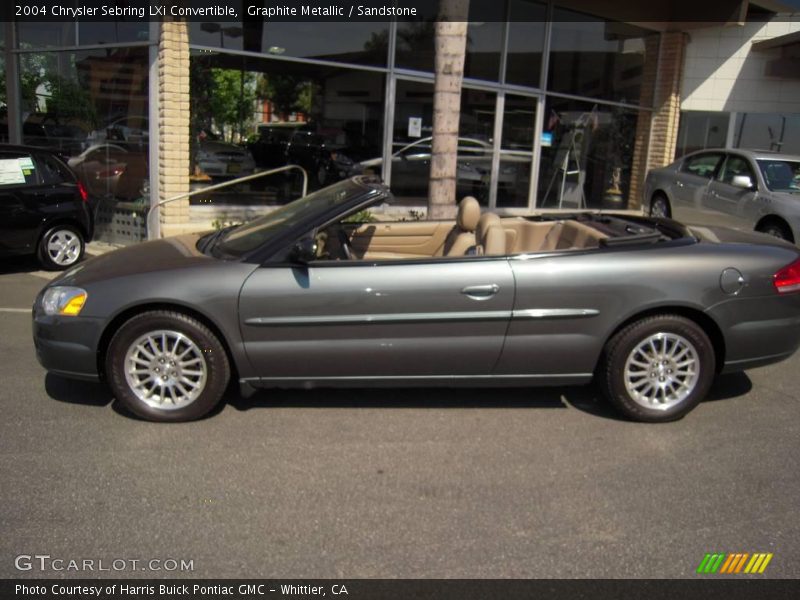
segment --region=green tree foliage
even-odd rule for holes
[[[50,95],[46,100],[46,111],[60,120],[80,120],[89,126],[94,127],[98,121],[96,109],[86,88],[76,81],[57,75],[51,75],[47,83]]]
[[[255,79],[253,74],[245,71],[238,70],[213,68],[211,72],[212,89],[210,94],[208,107],[215,125],[224,130],[231,132],[237,130],[243,136],[246,129],[251,125],[253,108],[255,100]]]

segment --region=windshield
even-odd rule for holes
[[[224,253],[235,256],[240,256],[254,250],[276,236],[297,225],[345,204],[351,200],[365,194],[365,188],[354,181],[348,179],[300,198],[260,218],[232,229],[224,234],[218,242],[218,248]]]
[[[758,164],[767,186],[771,191],[786,192],[800,192],[800,160],[768,159],[758,159]]]

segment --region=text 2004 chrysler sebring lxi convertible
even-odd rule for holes
[[[552,217],[504,218],[484,213],[472,197],[462,200],[456,222],[352,222],[352,215],[392,199],[384,185],[356,177],[311,194],[248,224],[212,233],[169,238],[123,249],[85,262],[49,284],[34,301],[34,338],[39,361],[51,372],[70,377],[107,380],[118,400],[136,414],[151,420],[178,421],[199,418],[218,404],[231,376],[238,379],[244,391],[268,387],[426,385],[530,385],[583,384],[594,378],[607,398],[630,419],[665,422],[685,415],[705,396],[715,375],[780,361],[790,356],[800,344],[800,253],[796,247],[760,234],[686,227],[672,220],[591,214]]]

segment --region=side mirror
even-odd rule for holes
[[[294,246],[290,254],[290,259],[294,262],[305,264],[311,262],[317,258],[318,244],[314,237],[300,239]]]
[[[754,189],[755,187],[750,177],[746,175],[735,175],[732,179],[731,184],[736,187],[744,189]]]

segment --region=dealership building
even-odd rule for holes
[[[298,163],[308,171],[311,190],[358,171],[378,172],[412,216],[425,203],[433,113],[435,1],[428,15],[406,21],[267,21],[239,9],[240,21],[165,20],[149,22],[128,15],[105,21],[7,20],[0,32],[2,70],[0,139],[54,148],[64,155],[100,198],[98,230],[111,241],[137,240],[150,206],[195,191],[199,193],[160,206],[150,219],[149,236],[168,235],[248,217],[300,194],[300,179],[285,172],[205,193],[204,188],[253,171]],[[800,154],[800,16],[794,0],[709,0],[702,20],[634,20],[613,2],[506,0],[471,0],[459,128],[458,194],[475,194],[485,206],[509,215],[537,208],[640,207],[643,178],[649,169],[671,163],[676,156],[705,147],[748,147]]]

